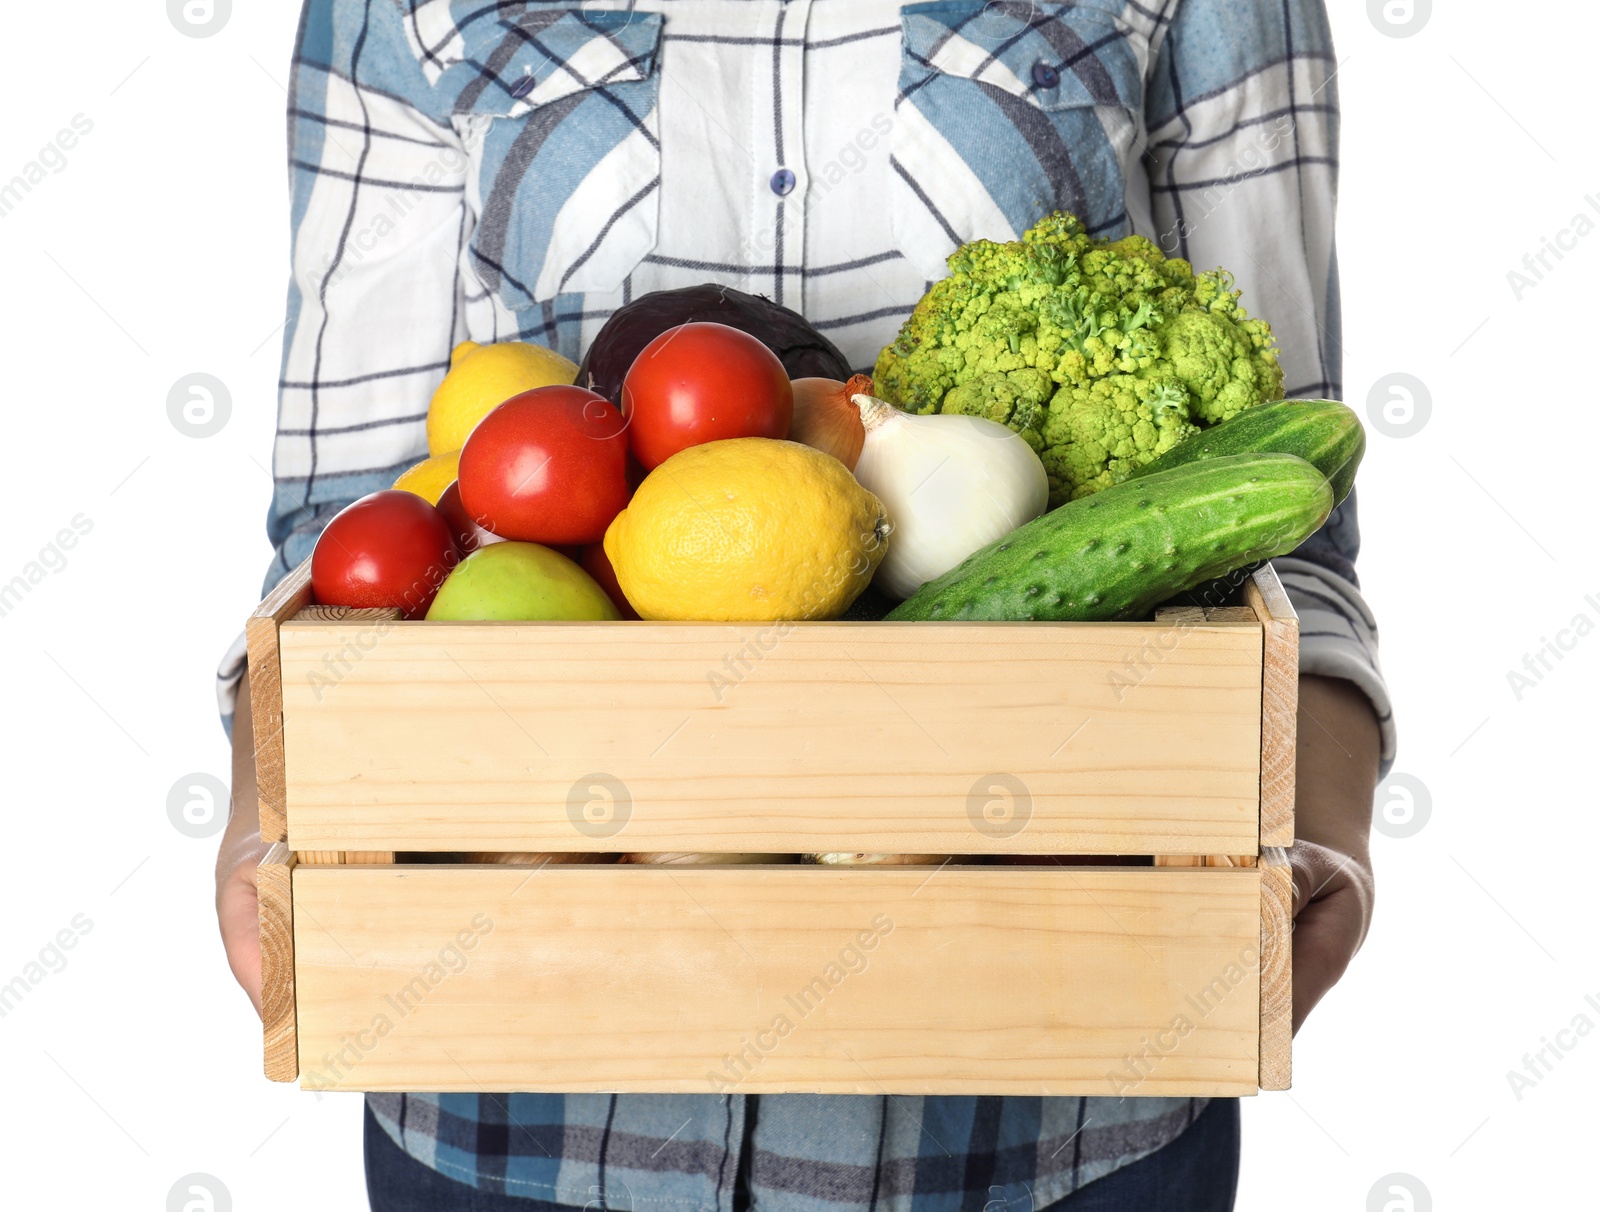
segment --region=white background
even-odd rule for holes
[[[80,112],[94,129],[0,224],[7,335],[3,435],[10,511],[0,542],[0,581],[7,580],[80,513],[94,528],[1,624],[9,832],[0,977],[7,981],[79,913],[94,923],[67,959],[0,1022],[6,1101],[7,1206],[161,1209],[176,1178],[196,1170],[220,1177],[238,1208],[364,1208],[356,1097],[318,1097],[263,1081],[255,1017],[225,970],[211,905],[214,841],[184,838],[166,819],[168,790],[195,771],[227,778],[227,755],[210,694],[215,662],[255,600],[268,555],[263,530],[286,259],[283,91],[297,5],[241,5],[213,38],[180,37],[157,2],[14,8],[0,177],[7,180]],[[1600,566],[1593,530],[1599,232],[1585,240],[1518,302],[1506,274],[1600,198],[1592,125],[1593,5],[1454,0],[1409,39],[1381,35],[1358,0],[1333,0],[1345,116],[1341,221],[1347,397],[1361,408],[1380,377],[1406,371],[1431,390],[1433,416],[1414,437],[1373,437],[1362,479],[1363,584],[1378,614],[1402,735],[1400,766],[1431,794],[1432,818],[1415,837],[1376,839],[1379,911],[1368,947],[1296,1043],[1294,1091],[1247,1102],[1242,1210],[1364,1210],[1374,1181],[1394,1171],[1421,1179],[1437,1208],[1590,1207],[1600,1035],[1589,1035],[1519,1101],[1505,1075],[1582,1012],[1600,1026],[1589,858],[1600,849],[1592,771],[1600,636],[1587,638],[1518,702],[1506,674],[1580,612],[1600,623]],[[196,370],[217,375],[232,392],[229,424],[204,441],[180,435],[165,415],[169,387]]]

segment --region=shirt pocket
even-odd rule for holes
[[[1120,236],[1128,232],[1125,165],[1139,136],[1144,95],[1141,56],[1126,25],[1107,11],[1078,5],[941,0],[902,8],[902,63],[892,145],[891,224],[897,247],[927,279],[944,277],[944,259],[961,244],[977,238],[1015,239],[1040,218],[1056,209],[1072,212],[1097,236]]]
[[[660,154],[657,59],[662,25],[660,14],[566,10],[483,16],[460,29],[459,58],[446,69],[442,83],[454,96],[455,121],[467,144],[471,166],[468,195],[477,217],[468,252],[480,281],[513,311],[548,302],[564,292],[614,293],[658,241]]]

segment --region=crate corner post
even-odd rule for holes
[[[309,556],[272,590],[247,620],[246,633],[261,837],[267,844],[287,841],[282,679],[279,649],[279,626],[311,602],[311,562]]]
[[[1282,1091],[1291,1089],[1293,989],[1292,985],[1293,881],[1286,850],[1269,847],[1261,855],[1261,942],[1260,975],[1259,1084],[1261,1091]]]
[[[1263,632],[1261,763],[1260,845],[1264,848],[1293,845],[1297,713],[1298,709],[1299,620],[1271,563],[1255,571],[1245,585],[1245,599],[1261,626]]]
[[[299,1075],[295,987],[292,894],[292,874],[297,858],[282,841],[273,844],[257,869],[258,915],[261,967],[261,1010],[263,1029],[264,1072],[268,1079],[277,1082],[293,1082]]]

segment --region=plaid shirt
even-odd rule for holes
[[[349,501],[388,484],[424,453],[425,410],[457,341],[535,340],[576,358],[614,308],[646,292],[714,279],[800,310],[866,368],[961,242],[1013,238],[1047,211],[1068,208],[1100,235],[1140,232],[1204,267],[1225,265],[1280,338],[1290,395],[1339,396],[1338,296],[1333,251],[1337,124],[1333,53],[1321,0],[1080,0],[1079,4],[969,0],[901,5],[884,0],[621,0],[552,3],[475,0],[308,0],[298,41],[289,118],[294,246],[269,530],[277,551],[269,586],[307,555],[324,524]],[[1040,1207],[1174,1140],[1204,1103],[1189,1099],[739,1096],[373,1095],[369,1102],[381,1126],[414,1157],[476,1187],[584,1207],[724,1209],[742,1172],[760,1208],[809,1212]],[[1303,670],[1348,677],[1368,691],[1384,720],[1386,761],[1394,746],[1371,618],[1356,588],[1354,498],[1280,571],[1303,617]],[[220,673],[226,718],[243,655],[233,652]]]

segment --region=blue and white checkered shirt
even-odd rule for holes
[[[458,341],[536,340],[575,359],[614,308],[646,292],[715,280],[770,297],[804,314],[866,369],[957,246],[973,238],[1013,239],[1046,212],[1066,208],[1104,236],[1139,231],[1204,268],[1225,265],[1280,338],[1290,396],[1339,396],[1338,298],[1333,243],[1338,126],[1333,53],[1322,0],[956,0],[902,5],[882,0],[571,0],[307,0],[297,48],[289,119],[294,246],[269,530],[277,551],[269,585],[305,557],[329,518],[423,456],[426,406]],[[572,1205],[695,1210],[731,1208],[737,1174],[770,1212],[1042,1207],[1174,1140],[1204,1105],[1191,1099],[555,1095],[372,1095],[375,1118],[411,1156],[476,1187]],[[1372,696],[1394,749],[1372,620],[1355,585],[1354,499],[1280,572],[1303,616],[1303,670],[1351,678]],[[221,672],[226,716],[240,665],[236,653]]]

